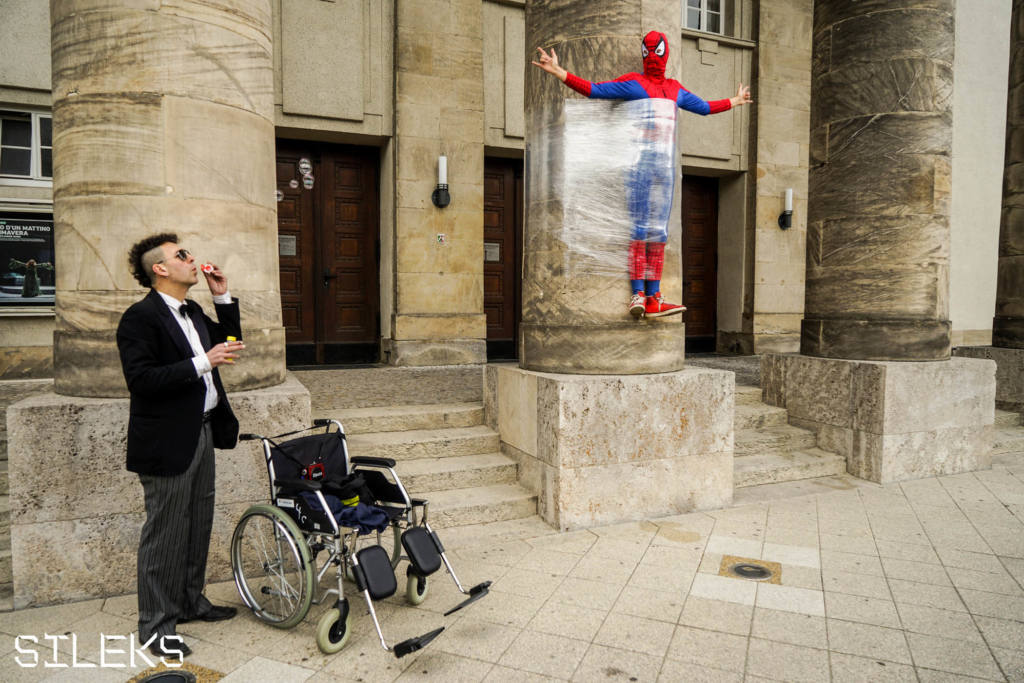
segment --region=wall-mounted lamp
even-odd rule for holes
[[[778,224],[781,229],[785,230],[792,227],[793,201],[793,190],[790,188],[785,191],[785,196],[784,211],[778,216]]]
[[[438,184],[432,194],[432,201],[435,206],[439,208],[443,208],[449,205],[451,200],[448,190],[447,175],[447,156],[441,155],[438,160]]]

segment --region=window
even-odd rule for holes
[[[0,176],[38,180],[52,180],[52,117],[45,114],[8,110],[0,110]]]
[[[683,0],[683,26],[689,29],[719,34],[723,33],[723,6],[724,0]]]

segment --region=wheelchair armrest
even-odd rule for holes
[[[363,465],[381,467],[394,468],[396,464],[396,460],[389,458],[368,457],[362,456],[355,457],[351,457],[349,462],[353,465]]]
[[[317,491],[322,489],[321,482],[302,479],[279,479],[275,481],[276,486],[299,491]]]

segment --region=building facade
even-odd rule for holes
[[[273,0],[273,122],[275,127],[279,285],[289,365],[379,362],[394,365],[472,364],[516,356],[521,303],[525,76],[534,46],[525,44],[525,2],[516,0]],[[672,220],[682,223],[682,243],[674,256],[682,262],[688,348],[738,353],[797,350],[804,307],[812,56],[813,0],[684,0],[636,30],[660,29],[673,37],[669,74],[706,99],[732,96],[738,83],[752,83],[756,105],[708,119],[681,113],[678,148],[683,190]],[[52,263],[53,259],[50,17],[46,2],[2,0],[0,98],[5,135],[0,160],[0,217],[6,224],[0,303],[0,379],[53,376],[53,275],[70,264],[38,269],[39,293],[23,292],[26,275],[9,261]],[[952,99],[950,300],[954,344],[989,344],[995,298],[1009,53],[1010,0],[957,2]],[[450,204],[442,209],[432,203],[441,157],[446,157]],[[792,228],[781,230],[778,221],[787,189],[794,191]],[[600,72],[579,74],[594,81],[617,77],[616,64]]]

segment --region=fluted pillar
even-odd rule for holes
[[[54,342],[54,371],[56,392],[73,396],[125,396],[126,392],[113,336],[122,312],[145,293],[130,274],[126,253],[131,244],[149,234],[174,231],[199,261],[216,261],[228,275],[231,293],[239,298],[247,350],[245,360],[223,374],[229,389],[252,389],[276,385],[284,380],[284,338],[279,297],[274,172],[273,77],[270,0],[222,3],[147,0],[119,3],[91,0],[54,0],[51,4],[54,141],[54,211],[56,238],[56,328]],[[209,307],[209,293],[201,277],[190,295]]]
[[[623,227],[620,274],[607,268],[591,269],[561,234],[571,209],[566,196],[580,190],[565,178],[569,154],[561,146],[568,125],[565,101],[579,97],[552,76],[528,64],[526,82],[526,182],[520,359],[522,368],[539,371],[587,374],[638,374],[673,371],[683,368],[685,340],[681,316],[638,322],[626,313],[630,292],[627,265],[628,226]],[[556,50],[562,67],[590,81],[609,80],[624,73],[643,70],[639,41],[648,30],[662,30],[670,39],[670,59],[666,72],[669,77],[679,77],[679,39],[680,15],[678,2],[659,0],[530,0],[526,5],[526,44],[535,53],[538,46]],[[681,301],[681,235],[679,185],[677,181],[661,288],[668,301]]]
[[[871,360],[936,360],[949,358],[951,329],[948,311],[954,34],[954,0],[816,0],[814,16],[806,296],[800,353],[820,357]]]
[[[993,324],[993,346],[1024,350],[1024,0],[1014,0],[1012,14],[1005,164],[1002,219],[1000,229],[996,309]]]

